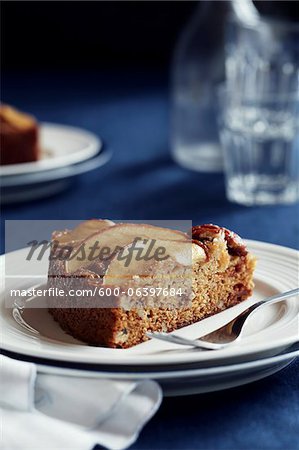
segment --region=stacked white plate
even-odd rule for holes
[[[92,133],[81,129],[67,126],[45,123],[40,125],[40,135],[41,157],[40,161],[18,164],[0,166],[0,178],[2,193],[2,201],[7,203],[24,200],[28,200],[56,193],[67,187],[71,178],[77,175],[97,168],[105,164],[110,158],[110,153],[103,150],[102,141]]]
[[[36,362],[40,372],[74,375],[80,374],[87,377],[111,377],[117,379],[129,379],[152,378],[156,380],[162,385],[165,395],[181,395],[219,390],[248,383],[270,375],[285,367],[299,355],[299,298],[291,298],[277,304],[266,306],[254,314],[246,327],[244,336],[241,341],[221,350],[213,351],[203,351],[152,340],[126,350],[91,347],[66,335],[48,313],[47,309],[36,308],[33,299],[23,313],[22,317],[27,325],[31,326],[37,333],[33,332],[13,317],[12,309],[5,306],[5,287],[1,291],[0,325],[2,349],[9,355]],[[190,338],[197,338],[221,326],[259,299],[295,288],[298,284],[298,252],[292,249],[256,241],[247,241],[248,248],[259,258],[255,275],[255,290],[252,298],[219,314],[177,331],[176,334]],[[23,288],[29,288],[36,284],[36,280],[27,279],[25,284],[15,279],[15,290],[20,282]],[[15,252],[15,265],[21,264],[20,252]],[[45,281],[47,276],[47,260],[44,267]]]

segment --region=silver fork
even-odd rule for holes
[[[162,332],[147,332],[146,335],[151,338],[162,340],[167,342],[209,350],[216,350],[224,348],[241,339],[243,330],[248,318],[255,312],[265,305],[267,305],[279,302],[287,298],[299,295],[299,287],[290,291],[272,296],[256,303],[245,310],[232,320],[223,326],[213,331],[206,335],[202,336],[198,339],[193,340],[184,338],[176,335]]]

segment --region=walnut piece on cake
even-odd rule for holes
[[[85,222],[72,231],[54,233],[53,238],[56,243],[62,240],[64,244],[71,244],[71,255],[80,254],[80,258],[67,260],[56,258],[50,260],[48,287],[66,290],[112,288],[113,295],[87,297],[71,296],[49,298],[49,311],[63,329],[74,337],[91,345],[119,348],[127,348],[147,340],[146,331],[172,331],[193,323],[224,310],[246,299],[252,294],[255,259],[247,250],[245,245],[239,236],[224,228],[209,224],[193,227],[190,235],[169,229],[137,224],[118,224],[105,220]],[[167,258],[154,260],[131,259],[129,266],[124,264],[122,257],[129,253],[133,245],[138,246],[144,250],[162,248],[167,248]],[[85,249],[96,243],[99,249],[105,245],[111,247],[117,243],[117,249],[106,259],[97,258],[92,261],[82,257],[82,243]],[[161,295],[145,295],[146,289],[161,287]],[[170,288],[178,295],[169,296]],[[121,289],[114,291],[115,286]],[[134,236],[139,239],[134,242]]]
[[[23,163],[37,161],[40,153],[38,139],[38,125],[35,119],[29,115],[21,112],[7,105],[0,105],[0,137],[1,159],[1,165],[5,165]]]

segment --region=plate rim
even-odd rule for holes
[[[0,188],[6,190],[22,188],[23,186],[28,187],[28,186],[45,185],[52,183],[56,183],[62,180],[67,182],[69,179],[91,171],[96,170],[108,163],[113,155],[113,150],[105,148],[103,143],[100,152],[91,158],[66,166],[33,173],[25,173],[21,175],[2,177],[0,175]]]
[[[144,373],[144,377],[149,377],[157,379],[163,379],[163,375],[167,376],[167,380],[171,374],[171,378],[176,378],[174,377],[185,378],[187,374],[189,377],[194,376],[207,375],[228,373],[238,371],[243,371],[249,369],[258,368],[274,364],[283,362],[288,360],[297,359],[299,356],[299,350],[297,350],[292,352],[268,358],[258,360],[254,360],[236,364],[231,364],[214,367],[210,367],[187,370],[165,371],[150,373]],[[104,375],[110,377],[115,376],[115,372],[111,372]]]
[[[118,365],[126,365],[133,366],[137,364],[137,358],[139,366],[145,366],[179,364],[184,364],[192,362],[202,361],[202,359],[197,359],[195,351],[192,355],[186,355],[186,359],[180,355],[180,361],[176,360],[168,360],[165,362],[161,361],[161,358],[151,361],[153,355],[130,354],[122,358],[117,358],[117,353],[115,353],[116,361],[111,356],[105,356],[102,352],[101,360],[95,361],[93,355],[90,354],[82,360],[82,351],[76,354],[55,354],[55,349],[46,351],[42,349],[32,347],[28,350],[24,349],[16,349],[16,344],[4,343],[2,338],[2,346],[4,350],[15,352],[24,355],[31,356],[33,351],[35,356],[52,360],[74,363],[87,364]],[[281,340],[274,346],[264,342],[256,343],[247,348],[245,352],[238,352],[237,354],[221,355],[218,354],[219,359],[224,359],[230,357],[234,357],[254,354],[258,352],[270,350],[274,348],[278,348],[295,343],[299,337],[291,335]],[[251,240],[246,240],[248,246],[265,248],[271,251],[271,249],[282,252],[287,256],[298,257],[299,252],[295,249],[261,241]],[[1,320],[5,322],[5,318],[1,316]],[[297,314],[292,320],[297,320]],[[82,346],[82,350],[83,350],[85,346]],[[209,358],[204,360],[209,361]]]
[[[190,378],[194,376],[200,376],[217,375],[240,372],[250,369],[259,368],[276,364],[282,363],[289,360],[296,360],[299,356],[299,348],[292,350],[289,347],[289,350],[273,356],[235,363],[223,364],[211,367],[197,367],[191,368],[167,370],[164,366],[162,370],[138,372],[138,373],[122,371],[115,371],[103,370],[97,367],[90,369],[67,367],[62,367],[58,365],[50,364],[51,360],[44,363],[38,361],[32,356],[29,361],[18,357],[18,360],[35,363],[39,373],[63,375],[74,372],[74,376],[82,376],[98,378],[132,379],[133,380],[148,378],[159,380],[182,378]],[[13,355],[4,355],[13,358]]]

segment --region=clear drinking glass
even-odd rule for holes
[[[299,23],[281,22],[263,19],[259,15],[254,20],[247,22],[242,21],[236,16],[231,15],[228,21],[226,29],[225,60],[226,82],[229,90],[248,97],[269,94],[289,95],[298,93],[299,89]]]
[[[220,138],[223,149],[226,178],[227,195],[230,200],[248,205],[261,204],[291,203],[298,200],[299,192],[299,76],[299,24],[264,19],[257,15],[253,15],[244,22],[244,14],[236,14],[228,20],[226,39],[226,83],[219,96],[220,130]],[[236,4],[242,6],[242,2]]]
[[[224,157],[227,196],[229,200],[247,205],[260,204],[284,204],[299,201],[299,101],[298,97],[283,95],[260,96],[249,99],[243,96],[239,96],[223,88],[220,92],[220,107],[219,128]]]

